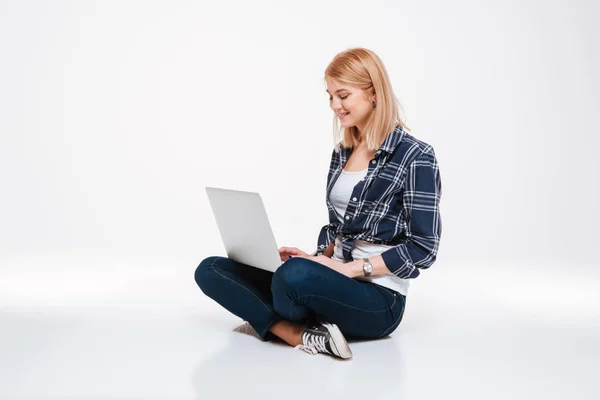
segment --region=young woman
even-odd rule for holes
[[[329,213],[329,223],[320,230],[317,251],[310,255],[294,247],[282,247],[279,251],[283,264],[273,273],[240,264],[225,257],[209,257],[202,261],[195,272],[195,280],[202,291],[232,313],[248,322],[247,327],[263,340],[281,339],[289,344],[312,354],[323,353],[349,359],[352,354],[346,339],[374,339],[391,334],[402,320],[410,280],[417,277],[420,269],[429,268],[435,261],[441,233],[441,221],[439,207],[441,184],[437,161],[432,147],[408,134],[408,129],[400,119],[398,102],[393,92],[386,69],[377,55],[368,49],[353,48],[336,55],[324,72],[330,106],[334,113],[334,135],[341,131],[341,140],[333,149],[327,181],[326,202]]]

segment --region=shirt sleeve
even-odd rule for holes
[[[417,157],[408,167],[403,198],[403,207],[406,220],[406,240],[402,243],[385,251],[381,255],[387,267],[394,275],[404,279],[416,278],[419,274],[419,269],[425,269],[431,266],[436,259],[441,233],[441,219],[439,205],[442,191],[440,175],[438,165],[433,148],[430,146]]]

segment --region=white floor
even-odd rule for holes
[[[237,398],[332,399],[600,399],[600,383],[597,378],[600,368],[600,274],[595,268],[579,269],[574,280],[572,270],[557,268],[482,266],[460,267],[436,264],[411,285],[404,321],[389,339],[350,343],[355,357],[348,362],[321,355],[312,356],[280,344],[265,343],[231,330],[242,322],[203,296],[193,281],[193,272],[198,260],[156,259],[149,263],[132,257],[118,259],[65,256],[0,259],[0,399],[64,398],[221,399]]]

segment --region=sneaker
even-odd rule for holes
[[[237,327],[232,331],[236,332],[246,334],[254,337],[262,341],[264,340],[262,338],[255,329],[247,322],[245,322],[245,323]]]
[[[335,324],[331,324],[324,322],[319,322],[305,329],[302,335],[302,344],[297,346],[296,349],[300,349],[310,354],[314,355],[318,353],[323,353],[333,355],[345,359],[352,357],[352,353],[341,331]]]

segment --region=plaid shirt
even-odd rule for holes
[[[342,235],[343,256],[346,262],[353,261],[351,250],[356,240],[394,246],[381,254],[386,265],[393,274],[403,279],[416,278],[419,274],[418,268],[425,269],[432,265],[436,258],[441,232],[441,220],[439,206],[441,195],[441,181],[437,161],[432,147],[408,134],[401,126],[397,126],[387,137],[369,164],[367,175],[354,188],[345,213],[342,223],[329,198],[330,192],[353,150],[341,147],[341,142],[333,149],[327,181],[326,198],[330,223],[321,228],[316,255],[321,255],[338,234]]]

